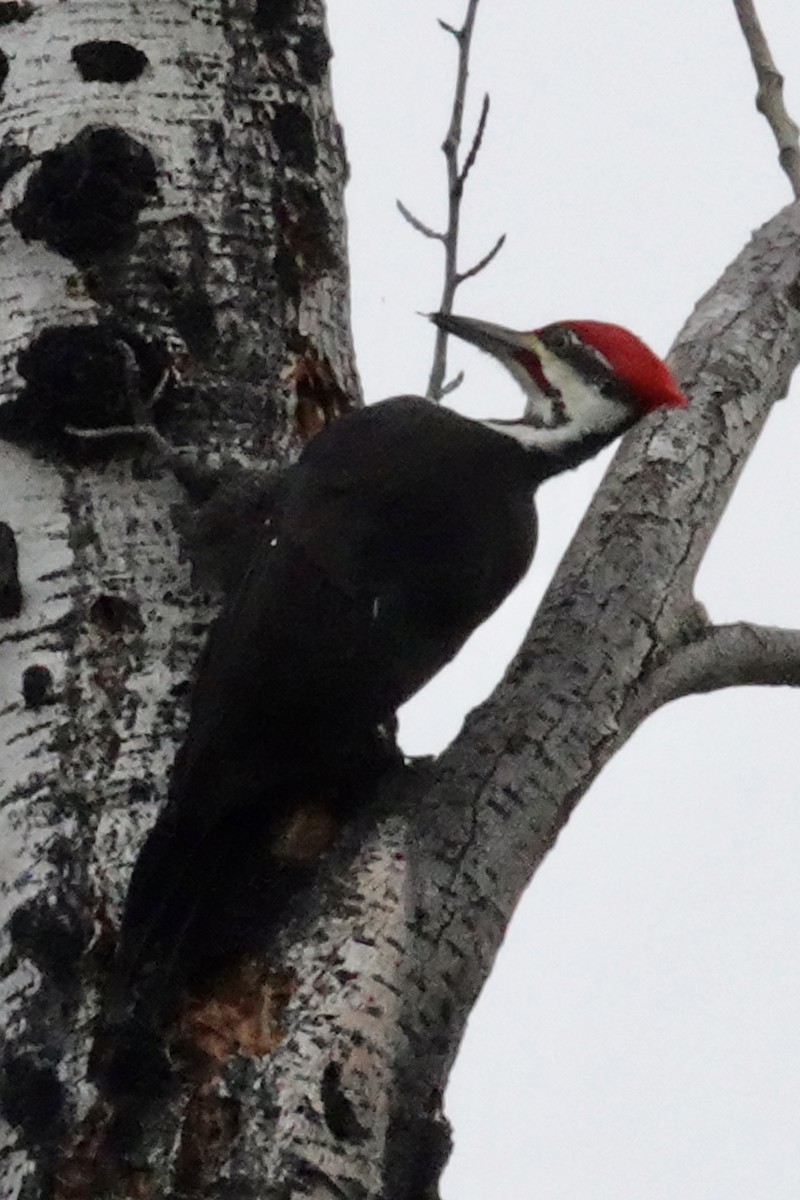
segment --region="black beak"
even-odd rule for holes
[[[429,314],[429,319],[440,329],[461,339],[497,357],[506,357],[516,349],[524,348],[526,344],[519,332],[485,321],[442,313]]]

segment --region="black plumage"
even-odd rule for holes
[[[339,419],[315,438],[279,484],[274,507],[243,581],[213,625],[194,685],[189,725],[173,771],[168,802],[135,867],[123,924],[123,955],[130,959],[177,953],[213,955],[228,939],[214,911],[226,891],[225,876],[243,872],[242,853],[270,859],[270,846],[295,808],[322,793],[341,813],[392,758],[391,727],[397,708],[437,673],[525,574],[537,541],[533,491],[552,463],[506,435],[418,398],[401,396]],[[283,892],[295,887],[298,865],[266,861],[266,905],[279,907]]]
[[[188,729],[174,766],[169,799],[136,864],[123,920],[121,960],[130,966],[179,960],[182,968],[247,943],[253,931],[264,935],[310,876],[330,834],[374,793],[380,774],[398,758],[392,732],[396,710],[445,665],[518,582],[531,562],[536,540],[534,493],[540,481],[589,459],[650,410],[685,407],[686,399],[665,364],[630,331],[599,321],[567,321],[525,333],[469,318],[437,313],[435,323],[502,361],[524,389],[525,413],[518,421],[475,422],[417,397],[392,399],[336,420],[312,441],[298,462],[267,490],[272,507],[244,578],[213,627],[197,674]]]

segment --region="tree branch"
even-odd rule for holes
[[[458,176],[458,184],[462,190],[468,176],[476,160],[484,135],[490,107],[490,99],[489,94],[485,92],[477,128],[468,153]]]
[[[442,386],[440,393],[440,398],[443,398],[456,390],[463,383],[464,377],[464,373],[463,370],[457,373],[454,377]]]
[[[787,112],[783,98],[784,78],[775,65],[765,34],[759,20],[753,0],[733,0],[739,22],[746,40],[758,82],[756,106],[770,125],[779,148],[779,161],[791,184],[795,198],[800,198],[800,129]]]
[[[505,243],[506,235],[504,232],[498,239],[495,244],[486,255],[482,257],[479,261],[466,271],[458,273],[456,277],[457,286],[469,278],[473,277],[482,271],[491,263]]]
[[[414,229],[425,237],[437,240],[444,241],[446,236],[442,233],[434,230],[424,223],[418,218],[398,199],[396,202],[397,207],[401,214]]]
[[[667,660],[643,680],[643,691],[647,698],[646,711],[652,711],[671,700],[693,694],[707,693],[733,686],[800,686],[800,631],[741,622],[732,624],[708,627],[696,638],[681,645],[670,654]]]
[[[463,193],[463,181],[459,179],[458,154],[462,132],[464,105],[467,85],[471,39],[479,0],[469,0],[463,28],[456,34],[458,49],[458,63],[454,99],[449,128],[442,147],[446,161],[448,185],[448,217],[444,243],[445,250],[444,281],[439,310],[446,313],[451,312],[457,284],[457,257],[461,201]],[[440,400],[447,371],[447,332],[437,327],[435,338],[433,362],[426,395],[433,400]]]
[[[465,1021],[492,963],[518,899],[592,780],[642,721],[641,682],[697,622],[692,590],[698,565],[773,404],[784,395],[800,353],[800,316],[795,288],[800,272],[800,205],[792,205],[764,226],[700,303],[680,335],[670,357],[674,372],[693,400],[685,413],[645,421],[626,437],[550,587],[515,662],[491,700],[469,717],[460,736],[436,764],[431,782],[410,784],[408,803],[414,848],[407,909],[417,914],[402,960],[407,1070],[425,1076],[425,1087],[442,1087]],[[686,686],[784,679],[779,635],[720,632],[694,660],[690,651],[678,663]],[[797,669],[799,635],[784,635]],[[724,668],[714,663],[714,646],[730,649]],[[414,975],[424,961],[424,980]],[[441,1013],[449,1014],[445,1033]]]
[[[476,130],[462,166],[457,161],[462,138],[464,105],[468,80],[471,39],[479,0],[469,0],[463,26],[459,30],[441,19],[438,24],[456,39],[458,47],[458,63],[451,119],[442,148],[447,163],[448,193],[448,218],[445,233],[439,233],[414,216],[401,201],[397,201],[398,209],[411,226],[425,237],[442,241],[445,249],[444,280],[439,312],[451,313],[456,290],[466,280],[475,276],[489,265],[504,245],[506,235],[502,234],[489,252],[467,271],[459,272],[457,267],[460,214],[465,183],[474,165],[483,141],[490,108],[489,94],[484,95]],[[447,332],[437,327],[432,365],[426,395],[437,402],[459,385],[463,377],[461,373],[447,384]]]
[[[487,265],[501,249],[504,236],[485,259],[465,273],[459,274],[457,265],[460,212],[465,182],[475,162],[484,136],[490,105],[488,93],[484,97],[476,130],[462,167],[458,163],[458,154],[462,137],[464,107],[468,78],[469,58],[472,34],[479,0],[469,0],[463,27],[459,31],[441,20],[440,25],[455,37],[458,45],[458,62],[455,91],[450,123],[442,148],[446,159],[448,183],[448,215],[447,228],[443,238],[445,253],[444,281],[439,310],[445,313],[452,312],[454,295],[459,285]],[[434,356],[426,395],[433,400],[439,400],[457,384],[445,385],[447,370],[447,332],[438,328],[435,337]]]

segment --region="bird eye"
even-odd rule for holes
[[[616,376],[610,375],[601,379],[599,383],[599,390],[602,395],[612,400],[624,402],[627,398],[626,393],[627,389]]]
[[[553,326],[549,332],[548,342],[551,349],[555,351],[562,351],[567,349],[572,345],[573,339],[569,330],[562,326]]]

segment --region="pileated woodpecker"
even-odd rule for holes
[[[525,391],[525,411],[518,421],[475,421],[416,397],[392,398],[338,419],[317,436],[283,478],[276,505],[242,583],[212,628],[194,688],[189,726],[173,772],[168,805],[151,833],[134,871],[123,924],[123,956],[169,955],[171,945],[193,942],[193,953],[213,955],[207,924],[221,876],[244,869],[227,857],[257,845],[280,901],[279,873],[290,879],[305,853],[290,843],[297,806],[323,794],[341,816],[380,757],[381,739],[399,707],[437,672],[522,579],[537,542],[533,493],[542,481],[589,458],[651,410],[687,404],[669,370],[636,336],[617,326],[593,321],[565,321],[526,333],[467,318],[438,314],[432,318],[438,326],[491,354],[509,369]]]

